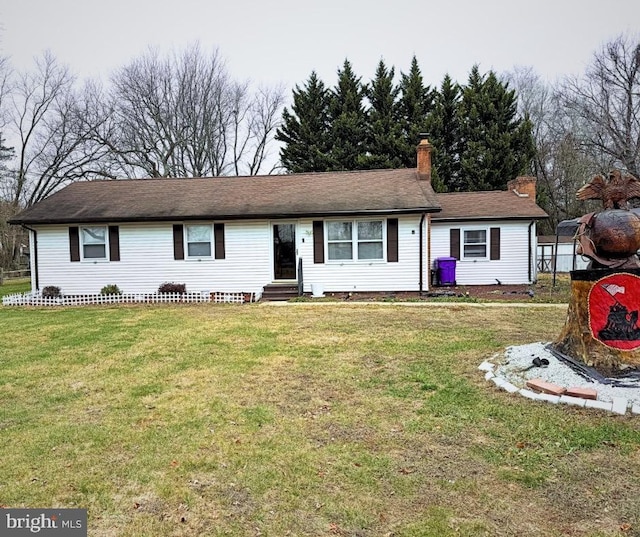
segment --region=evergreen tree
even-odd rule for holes
[[[345,60],[342,70],[338,70],[338,82],[332,93],[329,118],[331,123],[330,132],[331,145],[330,156],[330,170],[356,170],[366,167],[367,158],[366,153],[366,115],[363,103],[366,89],[353,71],[349,61]]]
[[[322,81],[318,79],[317,74],[312,72],[304,88],[300,89],[297,85],[293,93],[292,113],[285,108],[283,112],[283,123],[276,133],[276,139],[286,144],[280,151],[281,162],[288,172],[293,173],[316,171],[326,171],[329,167],[328,151],[330,147],[329,140],[329,112],[330,96]]]
[[[432,182],[437,192],[457,191],[462,188],[460,173],[460,123],[458,111],[461,91],[459,85],[453,82],[448,73],[443,80],[440,90],[435,96],[433,110],[428,119],[427,130],[430,140],[434,146],[432,158],[433,169],[432,176]]]
[[[514,91],[508,89],[508,84],[501,83],[491,70],[487,76],[481,76],[477,65],[472,68],[467,85],[463,90],[460,106],[461,138],[461,146],[460,151],[462,184],[458,185],[459,190],[484,190],[505,189],[507,181],[529,171],[534,154],[534,145],[531,132],[531,123],[525,118],[517,118],[517,99]]]
[[[402,147],[401,140],[402,134],[397,115],[397,98],[400,90],[394,86],[394,68],[388,69],[381,59],[378,65],[374,79],[371,83],[366,92],[370,105],[367,116],[367,159],[366,166],[371,169],[392,168],[402,167],[401,155]]]
[[[415,55],[412,59],[410,70],[408,74],[402,74],[399,87],[400,91],[400,97],[398,103],[398,110],[399,124],[401,131],[401,159],[403,167],[415,168],[417,164],[416,159],[416,147],[419,142],[420,134],[426,131],[428,115],[432,109],[433,93],[430,87],[424,85],[422,75]]]

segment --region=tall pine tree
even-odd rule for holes
[[[397,101],[399,90],[394,84],[394,68],[388,69],[382,60],[378,64],[375,77],[367,89],[367,95],[370,105],[367,115],[367,167],[371,169],[393,168],[402,167],[401,152],[401,141],[402,134],[397,115]]]
[[[458,109],[460,102],[460,86],[453,82],[448,73],[443,80],[440,90],[436,93],[433,110],[428,119],[427,130],[429,134],[429,138],[434,147],[432,156],[433,164],[432,182],[435,189],[440,192],[457,191],[462,188],[460,173],[460,123]]]
[[[349,61],[345,60],[342,70],[338,70],[338,82],[332,93],[329,118],[331,123],[330,134],[331,145],[330,158],[330,170],[355,170],[365,168],[367,163],[366,146],[366,115],[363,103],[366,88],[362,84],[361,79],[355,75]]]
[[[463,184],[459,185],[459,190],[486,190],[505,189],[507,181],[529,171],[534,153],[534,145],[531,132],[531,123],[525,118],[517,117],[517,99],[514,90],[509,90],[507,84],[501,83],[491,70],[487,76],[481,76],[477,65],[471,69],[467,86],[463,88],[460,106],[461,136],[461,175]]]
[[[410,168],[416,167],[416,147],[419,142],[420,134],[426,130],[428,114],[432,111],[433,93],[430,87],[424,85],[423,78],[416,57],[413,56],[410,69],[408,74],[402,74],[399,87],[400,91],[398,106],[399,125],[401,130],[401,157],[402,166]]]
[[[312,72],[305,86],[301,90],[297,85],[293,93],[292,114],[286,107],[283,112],[283,124],[278,130],[275,138],[285,144],[280,153],[282,165],[291,173],[295,173],[315,171],[326,171],[330,166],[328,154],[330,148],[329,135],[329,113],[330,95],[323,82],[319,80],[316,73]]]

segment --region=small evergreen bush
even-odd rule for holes
[[[56,298],[61,296],[61,290],[59,287],[55,286],[45,286],[42,290],[42,297],[49,298]]]
[[[159,286],[158,293],[177,293],[182,294],[186,293],[186,284],[180,284],[172,282],[165,282]]]
[[[110,285],[106,285],[101,289],[100,294],[103,295],[120,295],[123,293],[122,292],[116,284],[108,284]]]

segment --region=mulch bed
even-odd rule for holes
[[[485,299],[495,301],[526,301],[531,299],[529,293],[532,286],[524,284],[520,285],[499,285],[460,286],[433,287],[428,291],[421,294],[417,292],[394,292],[372,293],[326,293],[327,297],[348,301],[386,301],[391,300],[398,301],[407,300],[411,301],[420,300],[426,301],[449,297]]]

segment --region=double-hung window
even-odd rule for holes
[[[90,259],[94,260],[107,259],[108,246],[108,242],[107,226],[97,226],[93,227],[81,227],[81,239],[83,259]]]
[[[212,247],[211,248],[212,236],[212,225],[187,225],[186,227],[187,258],[196,258],[211,257]]]
[[[328,255],[329,260],[353,260],[353,222],[327,222],[327,229]]]
[[[357,260],[363,261],[384,260],[384,248],[383,221],[379,220],[369,221],[359,221],[327,221],[327,242],[328,260],[333,261]]]
[[[486,259],[488,250],[487,231],[486,229],[468,229],[463,231],[463,259]]]

